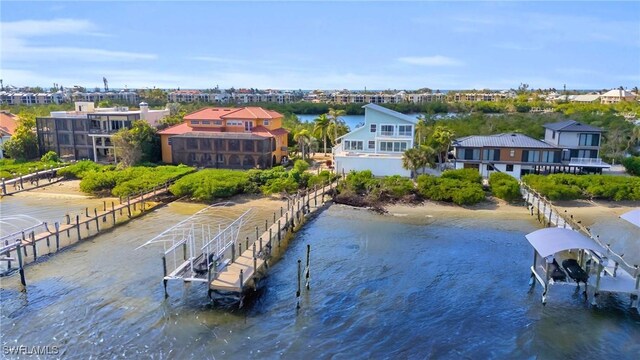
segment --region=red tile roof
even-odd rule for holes
[[[236,108],[206,108],[193,112],[189,114],[184,117],[185,120],[222,120],[221,116],[229,114],[241,110]]]
[[[238,109],[238,111],[223,115],[222,118],[239,119],[248,119],[246,120],[255,119],[270,119],[281,118],[284,116],[277,112],[261,108],[262,107],[246,107]]]
[[[158,134],[165,135],[177,135],[192,131],[192,128],[185,122],[182,123],[171,127],[170,127],[158,132]]]
[[[266,136],[277,136],[279,135],[288,134],[288,131],[282,128],[274,129],[275,130],[270,130],[263,126],[257,126],[252,128],[252,133],[260,134]]]
[[[3,134],[13,135],[17,127],[18,117],[13,114],[8,112],[2,111],[0,114],[0,132]]]

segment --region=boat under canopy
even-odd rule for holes
[[[621,215],[620,218],[624,219],[625,220],[638,227],[640,227],[640,208],[638,208]]]

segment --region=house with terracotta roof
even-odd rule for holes
[[[18,117],[15,115],[7,111],[1,111],[0,114],[0,159],[4,158],[4,143],[10,139],[13,134],[14,134],[18,124]]]
[[[162,158],[164,163],[183,164],[206,167],[247,169],[252,168],[268,168],[281,163],[288,158],[288,131],[282,128],[283,115],[276,112],[258,107],[245,107],[241,108],[205,108],[185,116],[183,123],[158,132],[161,138]]]

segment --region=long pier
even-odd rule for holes
[[[602,243],[599,235],[593,235],[591,230],[582,224],[570,214],[557,209],[550,201],[526,184],[521,183],[521,192],[529,208],[530,214],[537,217],[538,221],[546,227],[560,227],[577,231],[592,239],[607,251],[601,260],[597,260],[596,269],[597,280],[594,289],[594,295],[591,303],[596,306],[596,298],[599,292],[604,292],[630,294],[632,299],[632,306],[637,306],[640,293],[640,266],[629,264],[607,244]]]
[[[5,275],[16,271],[20,271],[22,289],[25,290],[26,282],[24,271],[24,265],[37,261],[40,256],[56,253],[64,247],[96,235],[119,224],[139,216],[156,205],[149,206],[149,202],[152,198],[168,193],[169,182],[148,191],[124,198],[119,198],[118,203],[112,200],[109,205],[105,200],[101,209],[95,207],[92,212],[86,207],[84,213],[74,215],[66,214],[62,222],[56,222],[52,225],[46,222],[42,222],[33,226],[0,237],[0,261],[6,262],[6,266],[2,268],[0,275]]]
[[[256,226],[256,238],[250,244],[249,239],[245,239],[244,248],[242,241],[238,241],[232,245],[238,250],[231,251],[231,258],[221,259],[217,262],[210,264],[208,273],[209,293],[216,292],[227,294],[233,294],[242,301],[243,295],[247,290],[256,288],[258,280],[266,274],[273,247],[280,248],[284,238],[303,224],[306,218],[310,217],[325,205],[331,198],[326,194],[337,187],[337,181],[295,197],[290,203],[286,210],[281,209],[279,219],[274,216],[269,226],[269,220],[265,220],[265,228],[261,234]],[[217,266],[220,262],[226,265],[221,269]]]

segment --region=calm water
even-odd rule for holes
[[[200,206],[175,203],[26,269],[29,293],[17,293],[17,278],[2,279],[1,302],[2,345],[59,345],[65,358],[173,358],[177,359],[264,358],[410,358],[505,358],[509,359],[550,358],[600,358],[635,359],[640,353],[640,317],[627,309],[628,299],[609,299],[603,309],[590,311],[571,287],[553,290],[547,307],[540,305],[540,288],[529,295],[528,280],[531,250],[523,235],[538,228],[531,220],[498,220],[428,217],[418,220],[382,215],[334,205],[307,224],[292,242],[284,257],[272,267],[259,296],[242,311],[221,311],[208,306],[205,286],[173,284],[169,287],[170,298],[164,299],[161,283],[160,247],[132,250],[170,225],[196,211]],[[304,257],[306,245],[311,243],[311,290],[302,292],[300,311],[296,315],[296,261]],[[3,211],[22,208],[21,199],[10,199],[3,203]],[[52,204],[42,204],[43,211],[54,211]]]

